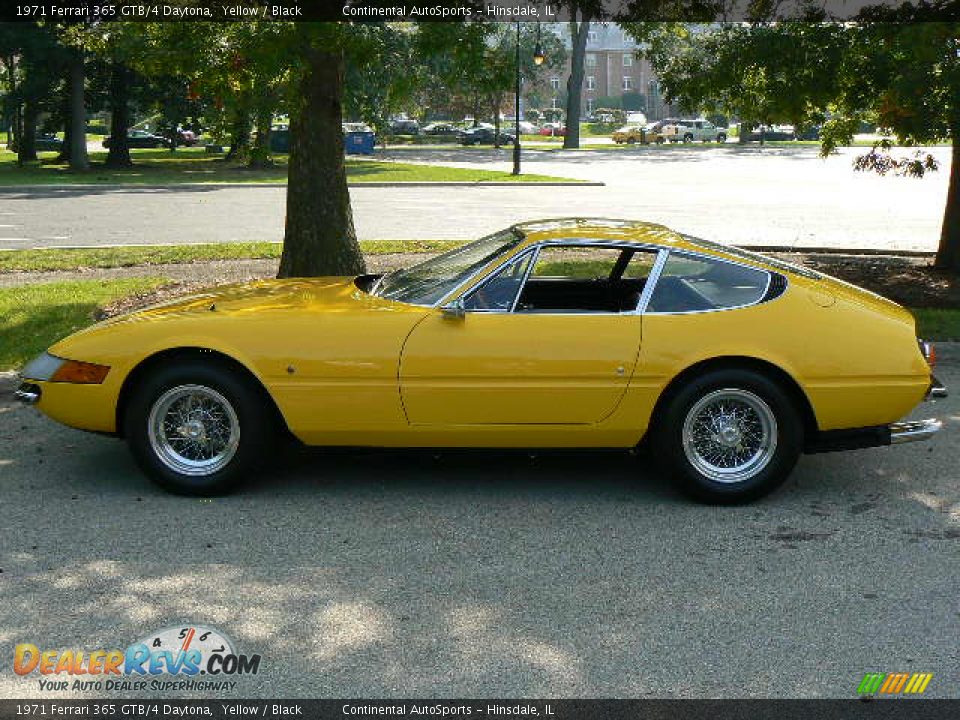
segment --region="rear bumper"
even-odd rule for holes
[[[928,440],[941,430],[942,426],[942,421],[935,419],[926,419],[928,420],[908,421],[894,423],[889,426],[890,437],[889,444],[897,444]]]
[[[948,390],[936,377],[931,375],[931,384],[925,399],[931,399],[946,398],[948,395]]]
[[[942,428],[942,422],[936,418],[916,421],[903,421],[886,425],[818,432],[812,439],[808,440],[803,451],[808,454],[878,447],[929,440]]]

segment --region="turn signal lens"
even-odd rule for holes
[[[53,382],[58,382],[82,384],[101,384],[110,370],[109,366],[72,360],[66,360],[50,379]]]

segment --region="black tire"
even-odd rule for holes
[[[694,136],[690,133],[688,133],[683,136],[683,142],[686,143],[692,142],[694,140]]]
[[[277,435],[276,423],[264,391],[240,371],[214,361],[173,359],[170,363],[151,370],[133,391],[125,410],[123,421],[124,433],[136,462],[149,478],[168,491],[181,495],[208,496],[224,494],[233,490],[260,465],[274,447]],[[179,456],[164,461],[160,447],[172,448],[171,442],[189,442],[182,436],[169,441],[158,436],[156,429],[151,435],[151,413],[155,406],[178,392],[186,392],[185,387],[204,388],[195,392],[213,391],[209,396],[215,410],[218,404],[215,394],[229,404],[231,410],[219,415],[224,418],[232,411],[237,430],[235,447],[223,464],[200,474],[181,472],[171,465]],[[209,424],[201,422],[200,426],[204,435]],[[234,438],[233,431],[227,437]]]
[[[803,423],[794,402],[786,391],[765,375],[751,370],[730,369],[710,371],[687,382],[669,397],[654,420],[651,448],[657,459],[677,482],[681,490],[697,500],[713,504],[732,504],[749,502],[771,492],[786,480],[797,461],[803,446]],[[697,452],[693,438],[697,429],[701,432],[701,446],[706,428],[719,427],[729,416],[718,410],[722,419],[718,425],[698,424],[697,420],[706,417],[713,408],[729,408],[725,401],[740,409],[751,424],[747,429],[769,440],[759,444],[753,459],[732,470],[711,465]],[[733,423],[735,436],[728,441],[741,443],[737,430],[743,428],[743,420]],[[718,479],[720,473],[732,473],[738,467],[744,468],[740,477],[730,474]],[[719,442],[713,445],[706,439],[707,446],[712,449],[722,448]],[[715,467],[713,476],[704,468]],[[775,422],[764,423],[771,416]],[[719,440],[719,430],[712,438]]]
[[[717,137],[717,142],[720,143],[725,143],[727,139],[727,135],[723,133],[719,133]]]

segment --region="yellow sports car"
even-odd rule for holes
[[[941,428],[937,420],[897,422],[927,396],[947,393],[931,374],[932,348],[916,338],[913,316],[895,303],[831,278],[763,256],[678,234],[662,226],[628,221],[565,219],[519,224],[414,266],[380,276],[271,280],[224,287],[99,323],[56,344],[23,369],[19,397],[67,426],[125,437],[141,467],[157,482],[176,493],[209,494],[228,490],[266,458],[276,437],[285,431],[309,445],[431,447],[634,448],[642,442],[693,496],[712,502],[744,501],[768,492],[786,478],[802,452],[867,447],[929,438]]]

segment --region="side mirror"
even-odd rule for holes
[[[465,319],[466,313],[463,300],[462,298],[458,298],[451,303],[441,308],[442,316],[444,319],[453,320],[461,320]]]

